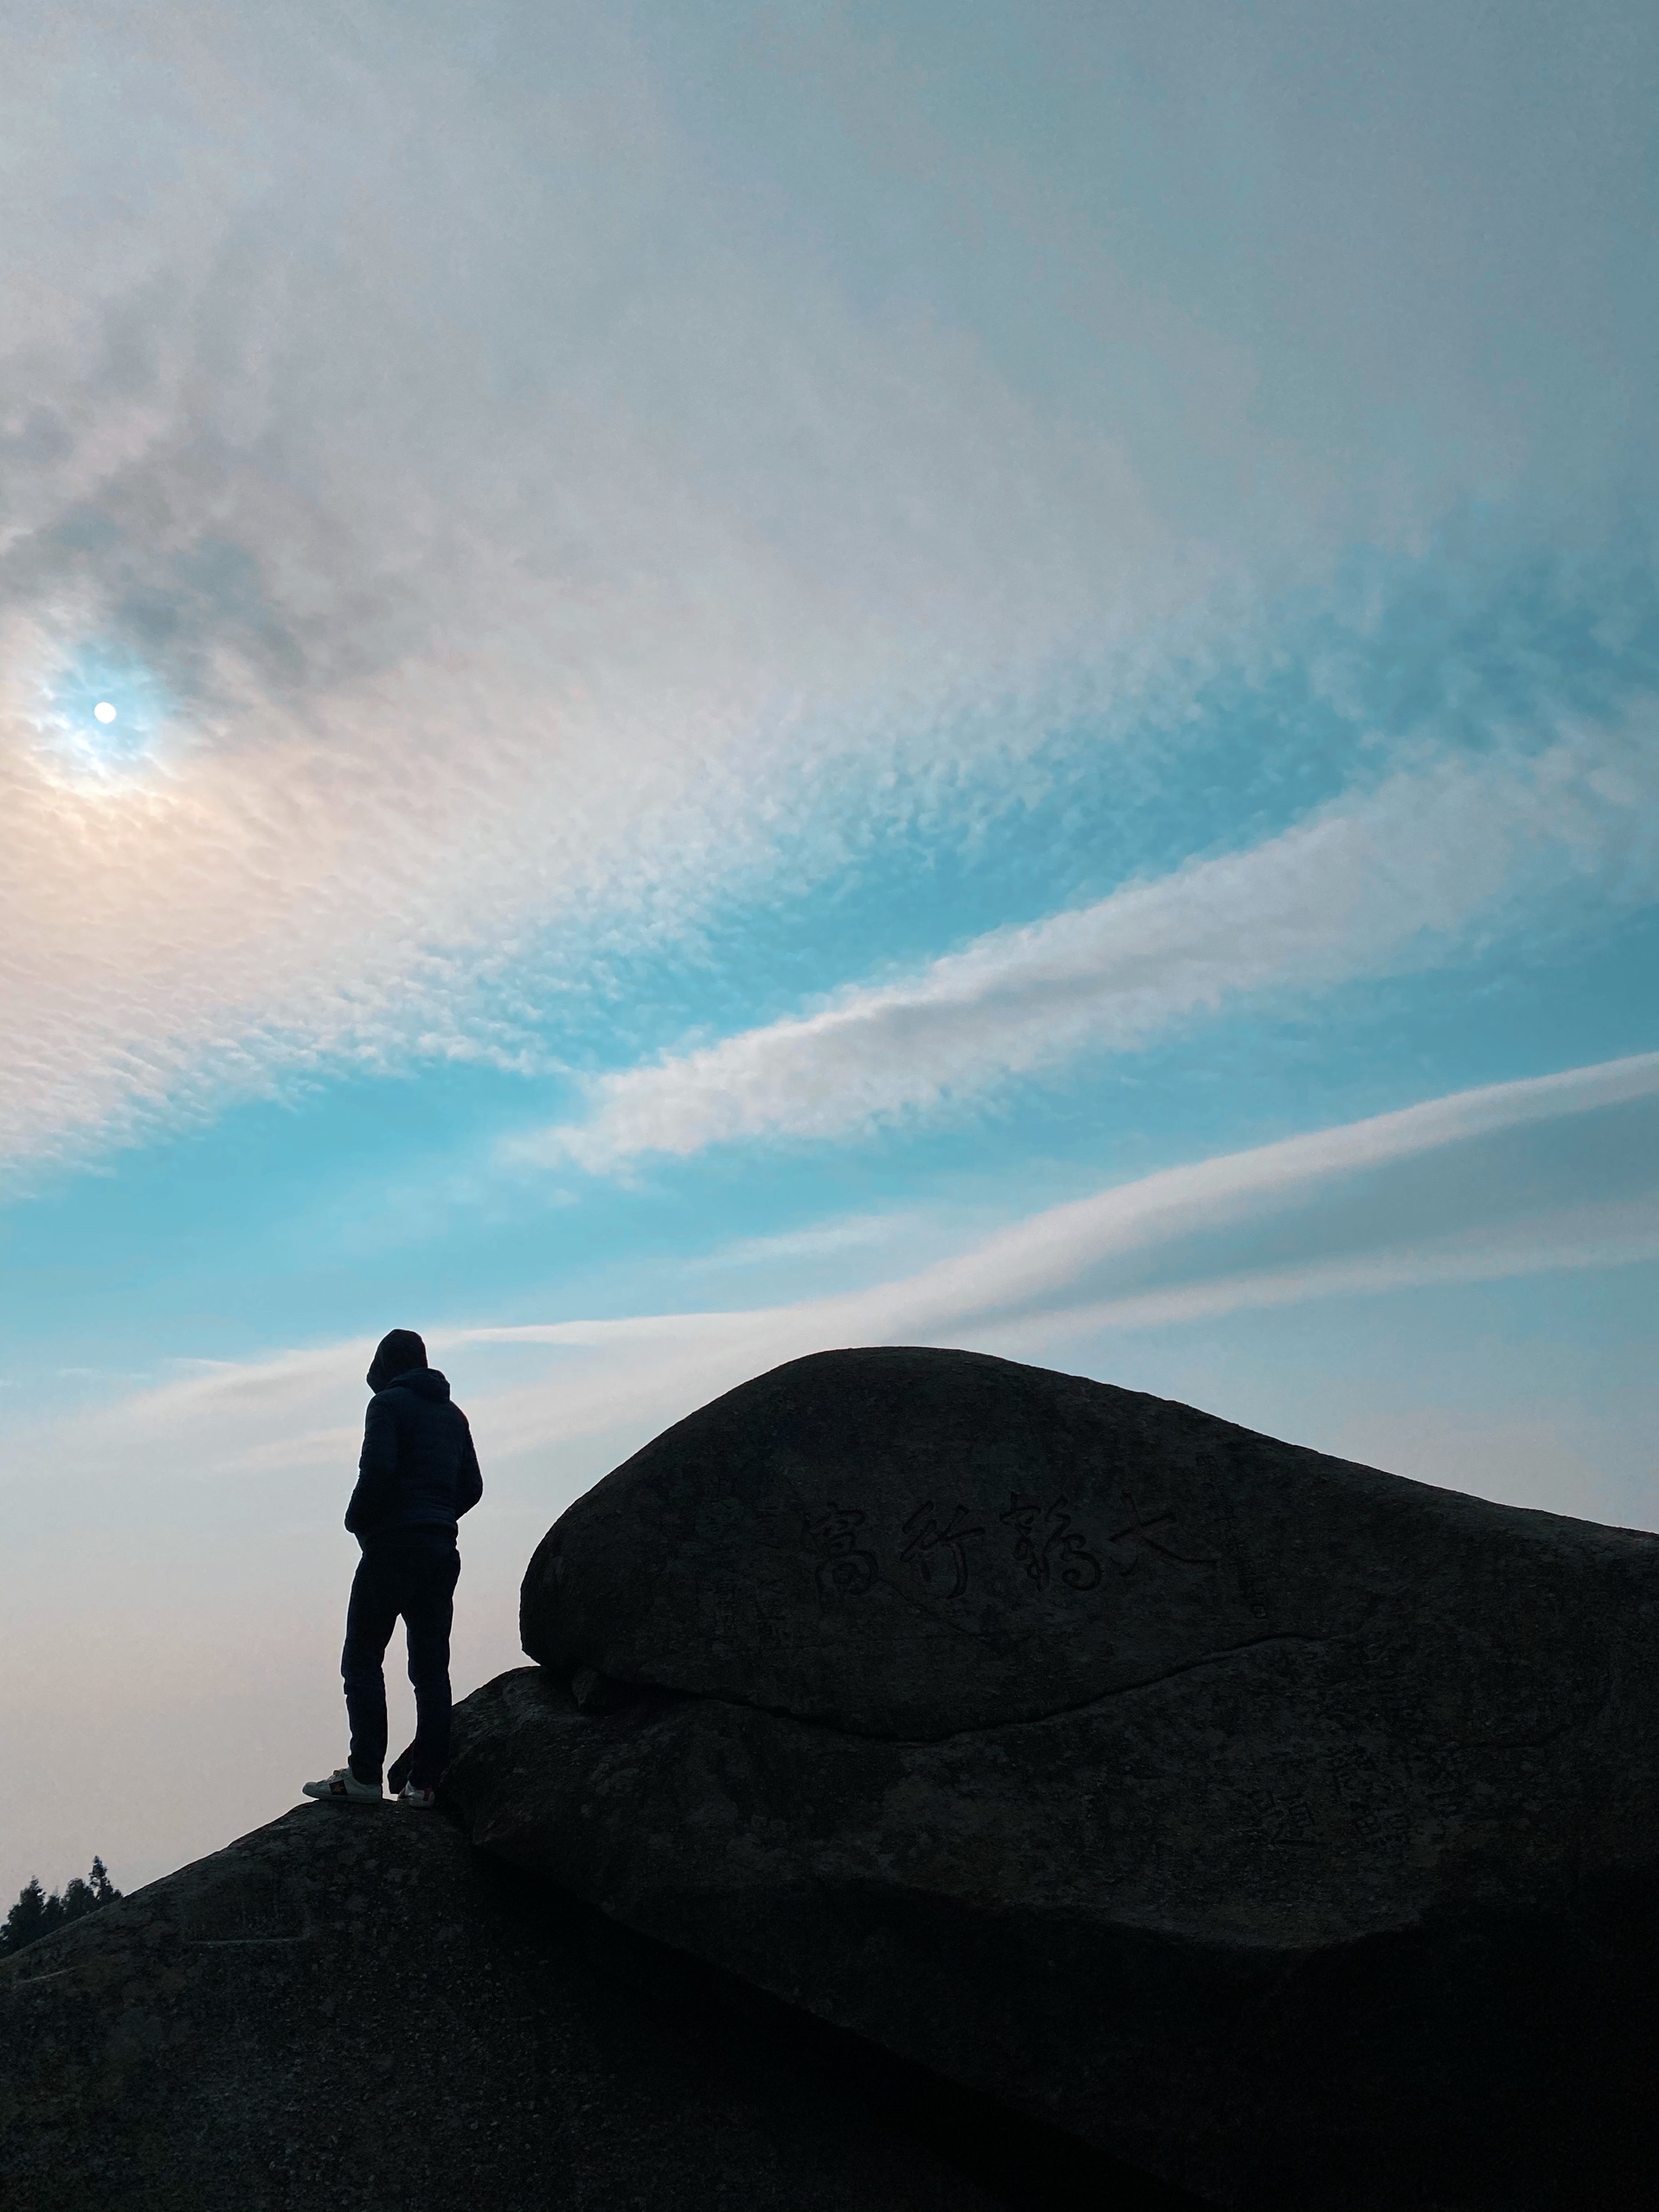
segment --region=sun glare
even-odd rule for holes
[[[91,637],[69,644],[61,659],[43,665],[38,674],[39,704],[35,720],[42,762],[55,775],[67,778],[78,788],[113,793],[128,788],[161,766],[177,722],[176,703],[152,668],[122,640]]]

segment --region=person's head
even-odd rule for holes
[[[428,1366],[428,1355],[421,1336],[407,1329],[393,1329],[381,1340],[367,1373],[366,1379],[370,1390],[379,1392],[402,1373]]]

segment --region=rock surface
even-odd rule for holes
[[[383,1809],[307,1807],[0,1964],[0,2199],[10,2212],[243,2212],[318,2203],[438,2212],[986,2212],[1013,2199],[981,2187],[904,2122],[897,2099],[799,2042],[769,2016],[742,2017],[713,1988],[684,1981],[682,1965],[576,1905],[525,1897],[525,1885],[478,1855],[449,1820]]]
[[[537,1552],[524,1585],[524,1645],[543,1668],[502,1678],[463,1708],[448,1787],[476,1839],[654,1935],[1225,2205],[1475,2209],[1649,2203],[1659,2161],[1655,1987],[1659,1979],[1659,1540],[1479,1502],[1282,1444],[1177,1405],[968,1354],[882,1350],[818,1355],[763,1376],[672,1429],[569,1510]]]

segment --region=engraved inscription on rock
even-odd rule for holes
[[[550,1535],[526,1581],[527,1649],[627,1680],[662,1682],[898,1736],[939,1734],[1055,1714],[1263,1641],[1270,1633],[1262,1562],[1243,1559],[1229,1502],[1225,1449],[1156,1401],[974,1355],[898,1350],[800,1360],[729,1393],[659,1439],[571,1509]]]
[[[800,1514],[800,1527],[816,1592],[826,1604],[863,1600],[884,1589],[922,1604],[937,1604],[962,1626],[981,1600],[993,1600],[980,1628],[987,1635],[1038,1599],[1047,1610],[1101,1592],[1101,1604],[1086,1610],[1122,1617],[1122,1599],[1144,1598],[1141,1612],[1175,1609],[1206,1617],[1242,1611],[1222,1573],[1226,1559],[1212,1538],[1186,1526],[1190,1518],[1160,1494],[1151,1504],[1128,1484],[1104,1479],[1093,1483],[1094,1504],[1087,1508],[1049,1487],[1006,1492],[1006,1501],[991,1508],[947,1493],[886,1506],[850,1504],[851,1486],[843,1480],[839,1495],[811,1499]],[[777,1469],[780,1485],[797,1495],[812,1470],[796,1464]]]
[[[1062,1709],[1261,1641],[1263,1611],[1238,1565],[1227,1520],[1201,1476],[1184,1485],[1155,1464],[1094,1452],[1057,1467],[1054,1455],[973,1452],[918,1475],[878,1451],[862,1466],[817,1465],[808,1451],[774,1450],[753,1493],[756,1540],[731,1565],[783,1599],[782,1656],[798,1659],[808,1710],[827,1697],[825,1654],[865,1651],[887,1669],[895,1728],[907,1730],[904,1661],[942,1651],[963,1697],[962,1727]],[[981,1667],[988,1697],[973,1711],[972,1684]]]

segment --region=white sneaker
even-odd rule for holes
[[[403,1805],[429,1810],[437,1808],[437,1792],[434,1789],[417,1787],[412,1782],[406,1784],[395,1801]]]
[[[377,1781],[371,1784],[359,1781],[347,1766],[336,1770],[325,1779],[304,1784],[303,1793],[310,1797],[327,1802],[382,1802],[382,1784]]]

